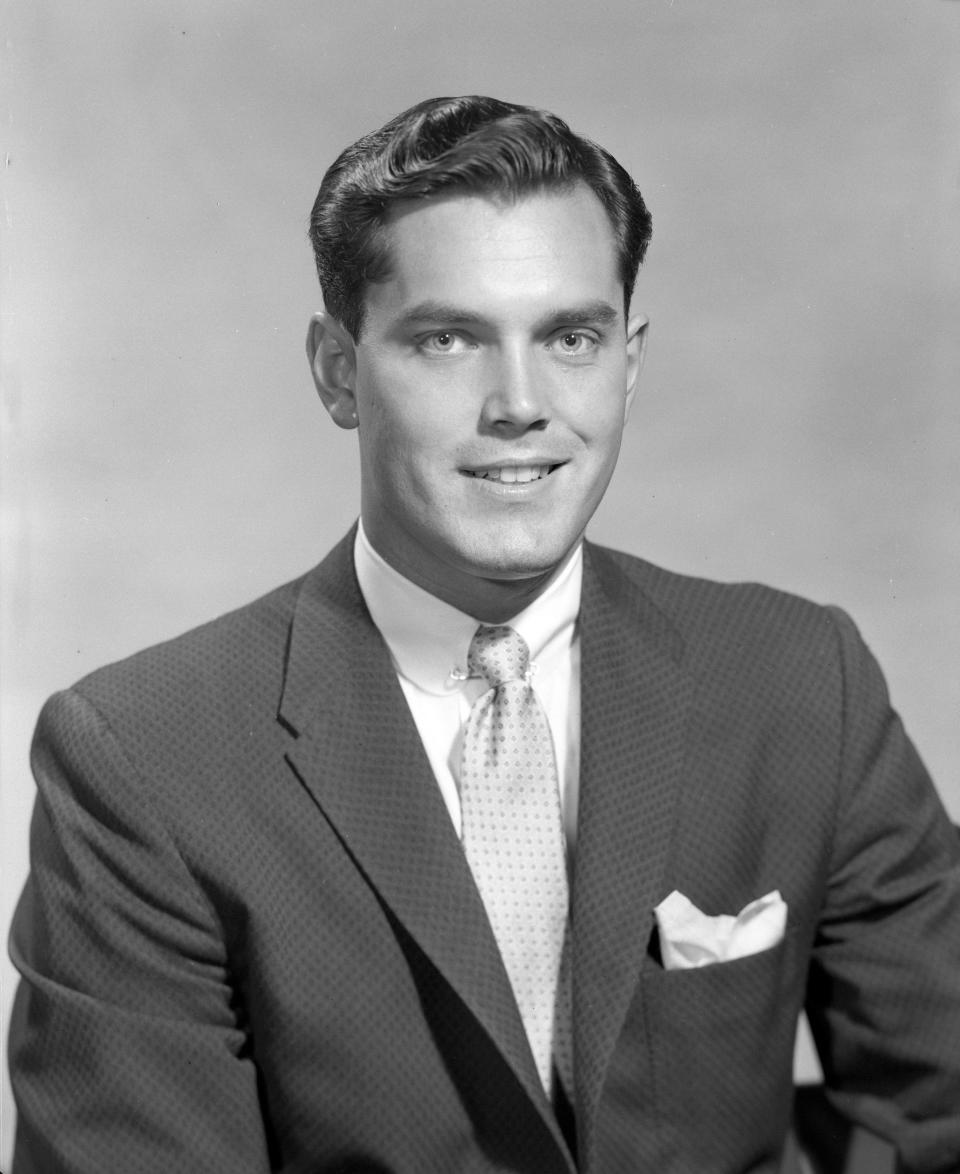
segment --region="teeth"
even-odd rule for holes
[[[536,466],[512,466],[499,468],[476,473],[474,476],[504,483],[527,483],[545,477],[550,471],[550,465],[540,465]]]

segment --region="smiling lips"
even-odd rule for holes
[[[465,470],[466,474],[475,478],[504,483],[527,483],[544,478],[558,466],[550,464],[506,466],[472,470]]]

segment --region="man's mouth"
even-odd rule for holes
[[[464,470],[468,476],[504,483],[526,483],[545,478],[559,465],[541,464],[539,465],[507,466],[473,470]]]

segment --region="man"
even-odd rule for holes
[[[790,1120],[793,1028],[805,1003],[837,1105],[896,1144],[904,1169],[929,1174],[960,1170],[960,852],[944,810],[893,712],[875,665],[846,616],[764,588],[693,581],[582,541],[612,472],[643,358],[647,319],[631,310],[631,289],[651,231],[642,197],[617,162],[551,115],[483,97],[425,101],[344,152],[324,178],[310,225],[326,307],[310,323],[307,352],[320,396],[337,425],[359,431],[362,523],[313,572],[234,614],[93,675],[47,704],[37,732],[33,869],[15,923],[11,948],[22,973],[11,1047],[20,1115],[15,1171],[373,1172],[776,1171]]]

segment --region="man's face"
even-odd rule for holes
[[[577,543],[603,495],[615,465],[628,408],[641,363],[645,319],[625,323],[613,232],[601,204],[585,186],[569,192],[533,194],[512,205],[465,193],[405,206],[387,227],[392,276],[367,288],[364,325],[344,380],[353,396],[359,429],[363,523],[373,546],[397,569],[434,594],[479,617],[485,598],[511,583],[544,581]]]

